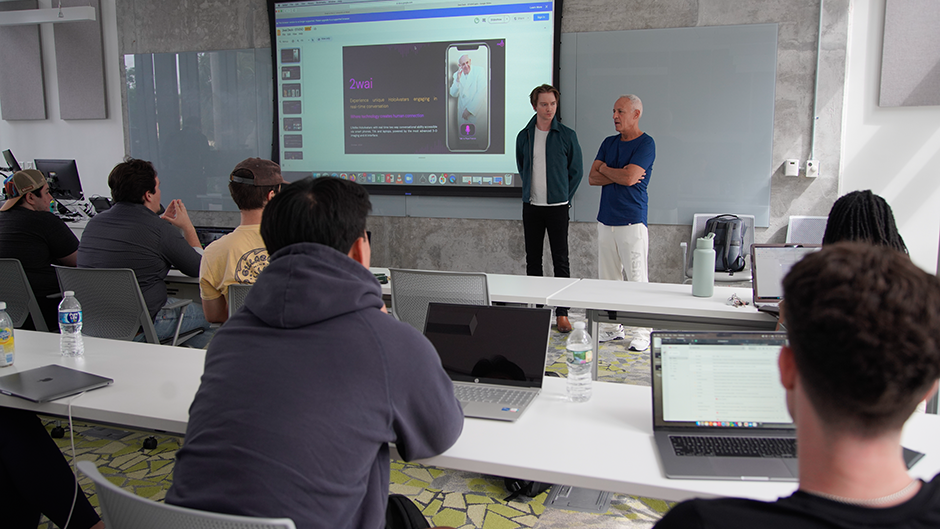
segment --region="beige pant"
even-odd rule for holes
[[[641,223],[623,226],[608,226],[598,222],[598,278],[608,280],[623,280],[639,282],[648,282],[648,256],[649,238],[647,226]]]

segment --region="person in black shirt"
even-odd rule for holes
[[[60,219],[50,212],[51,197],[48,185],[42,173],[33,168],[15,173],[4,182],[4,189],[7,199],[0,208],[0,257],[18,259],[22,265],[41,310],[48,329],[53,332],[58,331],[57,316],[58,298],[47,298],[51,294],[58,294],[59,287],[53,264],[75,266],[79,241],[67,225]]]
[[[940,280],[915,266],[906,255],[893,249],[860,243],[837,243],[808,256],[794,266],[784,280],[789,345],[781,348],[779,367],[789,410],[797,427],[800,486],[795,494],[772,503],[741,499],[689,500],[678,505],[656,524],[657,529],[722,527],[801,528],[913,528],[940,527],[940,475],[927,482],[908,476],[900,443],[902,427],[919,402],[936,391],[940,374]]]

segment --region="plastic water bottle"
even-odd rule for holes
[[[82,356],[84,351],[83,341],[81,332],[82,328],[82,309],[80,304],[76,298],[73,291],[64,291],[63,298],[58,307],[58,316],[60,332],[60,350],[63,356]]]
[[[5,302],[0,301],[0,367],[12,366],[14,362],[14,332],[12,320],[5,310],[7,306]]]
[[[696,248],[693,254],[692,295],[698,297],[711,297],[714,292],[714,285],[716,254],[714,248],[714,239],[715,235],[713,232],[696,240]]]
[[[585,329],[585,322],[574,322],[572,331],[567,339],[567,366],[568,370],[567,381],[567,394],[570,401],[575,402],[585,402],[591,398],[592,390],[592,378],[593,344],[591,337]]]

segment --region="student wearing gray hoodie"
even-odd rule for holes
[[[216,512],[254,516],[291,518],[298,528],[384,528],[390,469],[388,443],[394,442],[400,455],[407,460],[431,457],[448,449],[458,439],[463,427],[463,413],[433,346],[416,330],[386,314],[380,286],[369,270],[370,249],[364,226],[371,207],[367,191],[356,183],[334,178],[306,179],[286,186],[265,208],[260,230],[271,259],[250,292],[243,307],[218,331],[208,349],[202,382],[192,405],[184,445],[178,453],[173,486],[165,499],[169,503]]]

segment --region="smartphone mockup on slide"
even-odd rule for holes
[[[450,151],[465,152],[483,152],[489,148],[490,140],[489,118],[490,114],[490,51],[487,43],[455,43],[448,46],[446,54],[445,67],[448,94],[447,103],[447,123],[446,128],[447,146]]]

